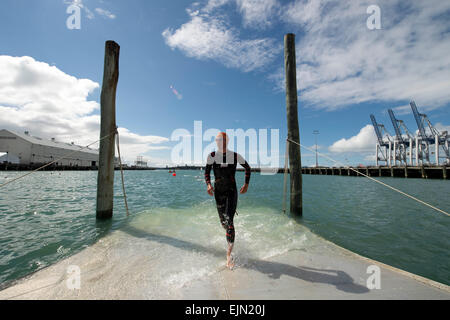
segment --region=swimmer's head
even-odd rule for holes
[[[226,151],[227,147],[229,141],[228,136],[225,132],[220,132],[216,137],[216,139],[215,140],[218,147],[219,151]]]

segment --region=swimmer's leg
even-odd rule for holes
[[[234,243],[228,243],[227,258],[227,266],[230,270],[234,268],[235,264],[233,256],[231,255],[234,245]]]
[[[235,236],[235,232],[233,220],[233,216],[230,217],[228,214],[224,214],[224,219],[222,224],[226,231],[226,238],[228,246],[227,253],[227,267],[231,269],[234,267],[234,262],[231,254],[234,246]]]
[[[232,270],[235,265],[234,259],[231,254],[234,246],[235,236],[234,219],[234,215],[236,211],[237,203],[237,189],[229,195],[228,199],[226,215],[227,215],[227,241],[228,245],[227,256],[227,267]]]
[[[231,190],[227,192],[220,192],[216,189],[215,195],[216,203],[219,215],[220,221],[222,226],[226,231],[226,239],[228,244],[227,255],[227,267],[231,269],[234,267],[234,262],[231,254],[234,246],[235,234],[234,225],[233,221],[237,203],[237,190]]]
[[[216,189],[215,193],[214,194],[216,202],[216,205],[220,221],[221,224],[224,229],[227,230],[227,222],[226,218],[227,204],[227,198],[226,194],[223,193]]]

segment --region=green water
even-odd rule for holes
[[[95,218],[96,172],[40,172],[27,177],[0,190],[0,287],[69,256],[94,243],[106,233],[126,227],[144,225],[156,234],[188,239],[195,239],[197,243],[225,242],[212,197],[207,196],[202,171],[179,171],[177,177],[173,177],[165,171],[126,171],[125,176],[131,218],[126,219],[118,172],[116,176],[115,218],[110,222],[97,223]],[[365,256],[446,284],[450,284],[450,218],[366,179],[357,177],[313,176],[304,175],[304,217],[298,221],[316,233],[339,245]],[[281,213],[283,175],[267,176],[253,174],[248,194],[240,197],[236,221],[236,245],[243,244],[239,249],[263,258],[295,248],[300,249],[306,237],[295,227],[296,223]],[[383,181],[434,205],[446,211],[450,211],[450,185],[448,181],[412,179],[397,179],[383,178]],[[0,183],[23,173],[13,172],[0,172]],[[244,181],[243,173],[238,172],[238,181]],[[138,247],[132,254],[140,255]]]

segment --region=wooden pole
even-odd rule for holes
[[[295,34],[287,34],[284,39],[285,51],[286,90],[287,126],[288,124],[288,139],[300,144],[300,139],[298,117],[298,98],[296,72],[295,38]],[[290,212],[297,215],[302,215],[302,183],[301,160],[301,154],[300,145],[293,143],[289,143],[290,182]]]
[[[107,41],[105,45],[104,73],[101,97],[101,114],[100,145],[99,160],[96,215],[98,219],[107,219],[112,218],[113,212],[114,180],[115,133],[116,127],[116,119],[115,110],[116,92],[119,74],[119,58],[120,46],[113,41]]]

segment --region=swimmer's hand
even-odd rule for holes
[[[240,193],[243,194],[247,193],[249,185],[248,184],[244,184],[242,188],[240,189]]]
[[[214,194],[214,190],[211,184],[208,184],[207,189],[208,194],[211,196],[215,195]]]

